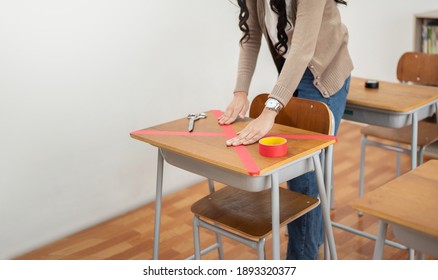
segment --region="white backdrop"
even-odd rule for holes
[[[129,132],[185,116],[189,113],[224,108],[230,100],[234,84],[240,34],[237,25],[238,8],[227,0],[176,0],[166,1],[134,0],[77,0],[73,1],[47,0],[0,0],[0,259],[12,258],[27,251],[140,206],[154,199],[157,150],[129,137]],[[438,9],[438,1],[424,0],[411,1],[405,0],[349,0],[349,6],[341,8],[344,20],[350,30],[350,47],[355,65],[354,75],[395,81],[395,67],[398,57],[413,46],[413,14]],[[250,95],[268,91],[272,88],[277,73],[264,45]],[[165,193],[172,192],[203,179],[165,164]]]

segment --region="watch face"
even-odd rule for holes
[[[274,100],[269,100],[266,102],[266,106],[270,108],[275,108],[277,106],[277,102]]]

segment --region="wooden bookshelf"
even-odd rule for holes
[[[438,28],[438,10],[433,11],[417,14],[415,16],[415,23],[414,46],[414,51],[429,52],[434,53],[438,53],[438,44],[437,40]],[[428,36],[434,34],[434,40],[427,40]]]

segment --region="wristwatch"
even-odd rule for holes
[[[265,103],[265,109],[266,107],[269,111],[270,110],[274,111],[278,113],[283,107],[283,105],[277,100],[273,98],[268,98],[266,102]]]

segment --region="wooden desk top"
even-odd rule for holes
[[[372,215],[389,222],[404,226],[433,236],[438,238],[438,160],[429,160],[429,161],[415,169],[387,183],[375,190],[367,193],[353,204],[353,208]]]
[[[368,89],[364,87],[366,79],[362,78],[352,77],[350,85],[350,89],[347,98],[347,105],[355,105],[403,113],[409,112],[424,105],[432,102],[438,99],[438,87],[414,85],[379,81],[379,89]]]
[[[188,118],[183,118],[173,121],[131,133],[132,138],[148,143],[154,146],[168,150],[225,168],[231,170],[248,175],[248,171],[245,167],[235,150],[231,147],[227,147],[225,143],[227,138],[224,133],[223,127],[218,124],[217,120],[212,111],[207,112],[207,118],[196,121],[193,134],[187,135],[186,133],[188,126]],[[288,155],[275,158],[264,157],[259,154],[258,149],[258,144],[254,144],[245,146],[249,154],[260,169],[260,176],[283,165],[322,149],[330,145],[335,143],[335,139],[288,139]],[[325,136],[325,135],[277,124],[275,124],[269,134],[306,135],[314,135]],[[184,132],[184,135],[161,135],[143,134],[142,131],[159,131]],[[236,132],[242,130],[251,119],[236,121],[232,126]],[[195,136],[195,133],[213,133],[218,135],[208,136]]]

